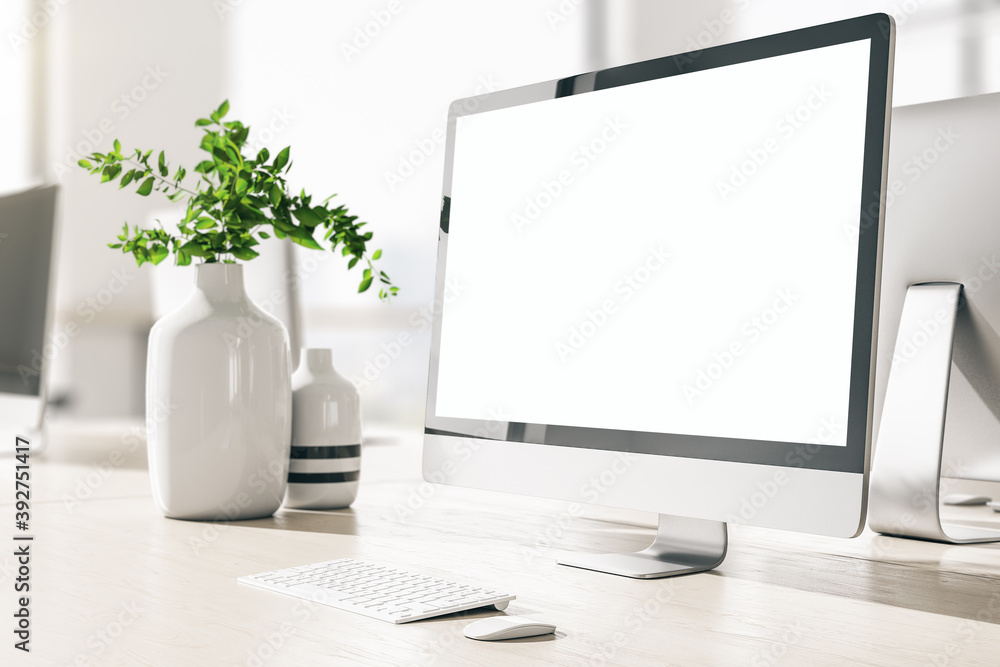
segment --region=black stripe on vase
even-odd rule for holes
[[[328,459],[351,458],[359,457],[361,454],[361,444],[355,445],[325,446],[292,446],[291,451],[291,459]]]
[[[304,473],[290,472],[288,478],[288,483],[308,484],[313,483],[328,483],[349,482],[359,480],[360,471],[351,471],[347,472]]]

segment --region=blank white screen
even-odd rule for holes
[[[508,421],[793,442],[813,441],[826,425],[824,444],[845,445],[857,267],[857,222],[860,207],[870,41],[855,42],[457,118],[445,276],[448,287],[442,313],[436,404],[437,416],[484,420],[501,413]]]

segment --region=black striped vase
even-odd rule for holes
[[[359,483],[362,433],[361,428],[360,398],[356,387],[333,369],[331,351],[327,349],[306,349],[293,379],[292,406],[292,437],[288,481],[284,504],[288,508],[313,509],[335,509],[347,507],[356,499]]]
[[[347,507],[353,502],[357,495],[359,483],[361,444],[349,445],[317,446],[292,446],[285,502],[286,507],[306,509],[331,509]]]

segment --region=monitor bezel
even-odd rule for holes
[[[425,426],[425,435],[443,436],[638,453],[660,456],[857,473],[867,473],[870,455],[881,250],[884,210],[894,30],[893,19],[886,14],[876,14],[590,72],[579,75],[458,100],[449,107],[443,193],[440,222],[435,304],[443,304],[449,298],[444,279],[449,232],[452,174],[456,125],[459,117],[684,74],[869,39],[869,81],[861,201],[858,213],[858,262],[846,445],[821,445],[814,442],[791,443],[742,439],[505,422],[502,415],[488,421],[437,416],[436,411],[441,315],[439,310],[433,324]]]

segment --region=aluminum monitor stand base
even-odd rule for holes
[[[905,297],[886,393],[879,434],[870,476],[869,527],[884,534],[958,544],[1000,541],[1000,531],[967,525],[942,523],[939,508],[939,492],[945,422],[957,317],[962,285],[957,283],[924,283],[910,286]]]
[[[559,564],[635,578],[658,578],[681,575],[710,570],[721,564],[726,555],[728,542],[727,526],[725,522],[682,517],[660,514],[657,534],[652,544],[643,551],[617,554],[571,554],[558,559]]]

